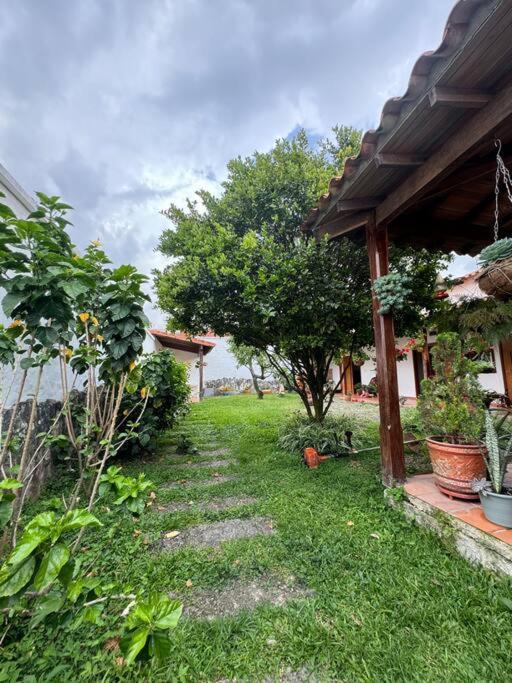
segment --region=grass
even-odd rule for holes
[[[175,633],[171,660],[166,666],[142,665],[128,670],[116,667],[102,646],[111,633],[108,618],[103,629],[87,626],[60,632],[57,639],[41,628],[5,648],[0,681],[78,680],[95,681],[213,681],[236,678],[245,681],[276,679],[286,670],[313,672],[317,680],[356,681],[500,681],[512,679],[512,619],[501,599],[512,597],[511,582],[470,566],[438,538],[406,521],[400,513],[385,506],[380,483],[377,452],[325,463],[317,470],[305,470],[297,456],[278,451],[276,444],[277,431],[288,413],[298,407],[295,397],[268,396],[261,402],[248,395],[208,399],[195,406],[183,427],[199,447],[230,447],[236,458],[232,469],[240,479],[213,487],[211,492],[165,490],[164,483],[186,477],[169,458],[176,435],[161,440],[159,454],[143,463],[126,465],[127,470],[143,469],[156,485],[159,506],[170,500],[206,499],[210,495],[254,495],[259,502],[247,507],[215,513],[189,511],[167,514],[151,509],[135,525],[131,516],[102,512],[103,531],[87,533],[87,555],[97,553],[96,571],[121,583],[182,592],[209,587],[223,587],[236,578],[251,580],[268,571],[294,577],[316,592],[313,598],[279,607],[265,607],[214,622],[182,620]],[[272,517],[277,534],[229,543],[214,551],[185,549],[175,553],[156,554],[149,547],[163,532],[202,522],[256,514]],[[362,438],[368,446],[377,441],[376,424],[362,424]],[[197,469],[186,478],[204,479],[209,473]]]

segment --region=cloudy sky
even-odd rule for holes
[[[299,125],[323,136],[336,122],[366,129],[377,125],[384,100],[405,90],[411,68],[422,51],[437,48],[453,0],[177,0],[17,0],[0,4],[0,161],[30,193],[39,189],[61,196],[75,207],[73,237],[78,246],[99,237],[116,263],[133,262],[146,274],[163,263],[154,249],[165,220],[158,212],[173,202],[181,203],[201,186],[215,191],[224,175],[225,164],[230,158],[269,148],[276,137],[285,137]],[[161,323],[159,311],[150,311],[153,324]]]

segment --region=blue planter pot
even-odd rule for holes
[[[485,490],[479,494],[484,513],[487,519],[492,522],[507,528],[512,528],[512,495],[497,494],[489,490]]]

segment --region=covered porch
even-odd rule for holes
[[[441,45],[437,50],[421,55],[413,69],[408,88],[402,97],[393,98],[384,105],[379,128],[364,134],[359,156],[347,160],[342,176],[333,178],[326,193],[304,221],[303,230],[332,239],[344,236],[367,244],[372,281],[388,272],[388,246],[390,241],[401,245],[474,255],[493,240],[495,201],[496,152],[499,144],[505,165],[512,162],[512,4],[505,0],[459,0],[449,16]],[[382,481],[387,486],[405,483],[406,478],[392,315],[379,315],[379,304],[374,296],[373,313],[379,395]],[[512,234],[512,205],[504,202],[500,209],[500,238]]]

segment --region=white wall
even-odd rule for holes
[[[238,368],[234,357],[229,350],[228,345],[229,337],[205,336],[200,338],[213,342],[216,346],[206,355],[204,361],[207,365],[204,369],[204,379],[205,383],[211,380],[216,380],[228,378],[251,379],[250,370],[244,366]]]
[[[145,353],[160,352],[158,351],[167,350],[171,351],[177,360],[185,363],[188,368],[188,382],[191,389],[191,396],[192,400],[199,400],[199,368],[196,366],[199,359],[198,353],[169,348],[164,346],[147,332],[143,347]],[[209,358],[208,355],[204,357]]]
[[[10,206],[18,217],[26,217],[35,207],[35,203],[0,163],[0,190],[6,197],[0,197],[0,202]],[[45,367],[39,396],[39,400],[54,399],[60,399],[62,393],[60,376],[59,363],[52,361]],[[20,374],[19,370],[13,375],[12,370],[5,368],[3,377],[0,377],[0,387],[2,395],[0,402],[4,401],[4,407],[7,408],[13,404],[18,390]],[[35,389],[35,371],[30,369],[23,394],[22,400],[28,399]],[[0,305],[0,323],[8,325],[10,321],[5,316]],[[0,302],[6,292],[0,288]]]

